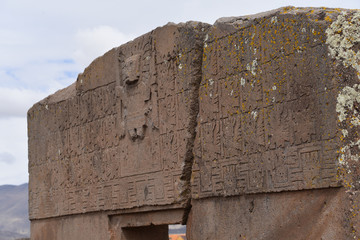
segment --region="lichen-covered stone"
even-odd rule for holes
[[[201,198],[213,196],[225,196],[269,192],[335,187],[341,185],[337,176],[337,159],[339,148],[336,106],[337,89],[340,85],[335,72],[332,58],[328,56],[328,50],[326,30],[331,22],[325,19],[335,18],[333,10],[284,8],[256,16],[221,19],[208,32],[208,39],[204,47],[203,76],[200,88],[200,109],[195,150],[195,164],[193,170],[193,198]]]
[[[360,11],[343,11],[338,16],[336,20],[326,29],[327,38],[326,42],[329,46],[329,50],[332,57],[339,61],[346,67],[352,66],[358,72],[360,72],[360,54],[359,50],[360,38]],[[360,73],[358,75],[360,78]]]
[[[213,26],[196,22],[166,25],[112,50],[97,59],[81,73],[75,83],[34,105],[28,112],[29,135],[30,211],[33,239],[141,239],[145,236],[152,239],[167,239],[166,224],[188,223],[188,239],[360,239],[360,116],[360,13],[356,10],[287,7],[264,13],[242,17],[220,18]]]
[[[205,239],[215,234],[216,238],[233,239],[240,235],[245,239],[315,239],[319,238],[330,239],[340,238],[351,239],[359,237],[359,194],[360,174],[359,165],[360,139],[358,135],[359,129],[360,100],[358,79],[359,73],[360,54],[358,45],[360,40],[359,11],[319,8],[300,8],[288,7],[257,15],[219,19],[210,29],[204,45],[203,74],[199,95],[200,107],[195,145],[195,158],[192,181],[193,215],[207,209],[214,225],[227,227],[230,223],[222,223],[218,201],[226,204],[227,200],[205,200],[210,197],[237,196],[257,193],[262,202],[267,197],[273,200],[274,196],[263,193],[281,192],[285,195],[292,195],[288,191],[342,187],[346,189],[338,195],[342,199],[338,204],[340,217],[333,221],[335,234],[333,228],[325,229],[320,233],[315,230],[303,230],[311,234],[306,237],[300,234],[298,238],[292,237],[291,230],[283,231],[272,229],[271,222],[268,230],[257,228],[250,232],[245,222],[238,223],[236,230],[222,231],[221,237],[210,230],[209,235],[199,237],[198,217],[192,217],[195,224],[190,232],[194,239]],[[245,214],[239,208],[239,215],[251,219],[261,219],[272,211],[263,209],[255,214]],[[279,200],[281,205],[286,206],[292,204],[290,199]],[[215,203],[203,209],[201,203],[210,202]],[[288,213],[280,211],[278,216],[284,216]],[[306,227],[305,219],[299,225]],[[228,219],[236,221],[232,214]],[[210,225],[205,228],[213,229],[214,226]]]

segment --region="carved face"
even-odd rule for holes
[[[121,76],[123,84],[121,88],[122,110],[122,118],[123,124],[127,130],[132,140],[140,139],[144,139],[146,125],[149,111],[151,109],[150,96],[150,88],[147,81],[143,79],[140,75],[141,71],[141,61],[140,63],[141,55],[137,54],[129,57],[124,60],[121,71]]]
[[[158,113],[157,100],[157,87],[155,84],[151,85],[149,64],[153,59],[148,56],[144,56],[144,52],[139,51],[139,49],[126,49],[119,54],[120,76],[120,80],[117,84],[116,89],[116,93],[120,102],[116,105],[120,107],[117,118],[120,123],[118,126],[121,128],[121,142],[119,146],[121,150],[120,168],[121,176],[131,176],[134,174],[141,174],[148,172],[160,171],[162,166],[160,155],[160,140],[158,128],[154,127],[154,119],[157,120]],[[136,54],[132,53],[137,50]]]
[[[124,67],[122,73],[122,78],[125,84],[127,85],[131,85],[135,83],[139,80],[140,74],[140,55],[138,54],[136,55],[134,55],[126,59],[124,63]]]

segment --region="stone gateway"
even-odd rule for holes
[[[95,60],[78,77],[75,83],[35,104],[28,113],[29,163],[29,204],[32,240],[48,240],[53,239],[168,240],[168,224],[187,224],[187,239],[195,240],[210,239],[305,239],[360,239],[360,79],[360,10],[286,7],[257,15],[218,19],[214,25],[197,22],[175,24],[169,23],[108,52]]]

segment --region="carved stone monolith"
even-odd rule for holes
[[[168,24],[110,51],[98,58],[78,76],[76,83],[35,104],[28,113],[31,239],[168,239],[168,224],[187,223],[187,238],[192,240],[213,239],[360,239],[360,105],[360,12],[356,10],[287,7],[256,15],[218,19],[213,25],[196,22]]]

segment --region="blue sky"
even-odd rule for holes
[[[33,104],[50,94],[73,83],[80,72],[95,58],[103,54],[107,51],[168,22],[182,22],[193,20],[214,23],[219,17],[248,15],[290,5],[301,7],[310,6],[317,7],[321,6],[360,9],[360,0],[316,0],[310,1],[250,0],[224,0],[220,1],[204,0],[188,0],[176,1],[162,0],[144,1],[94,0],[60,1],[38,0],[1,0],[0,5],[0,131],[0,184],[20,184],[28,181],[27,164],[27,135],[26,112]]]

